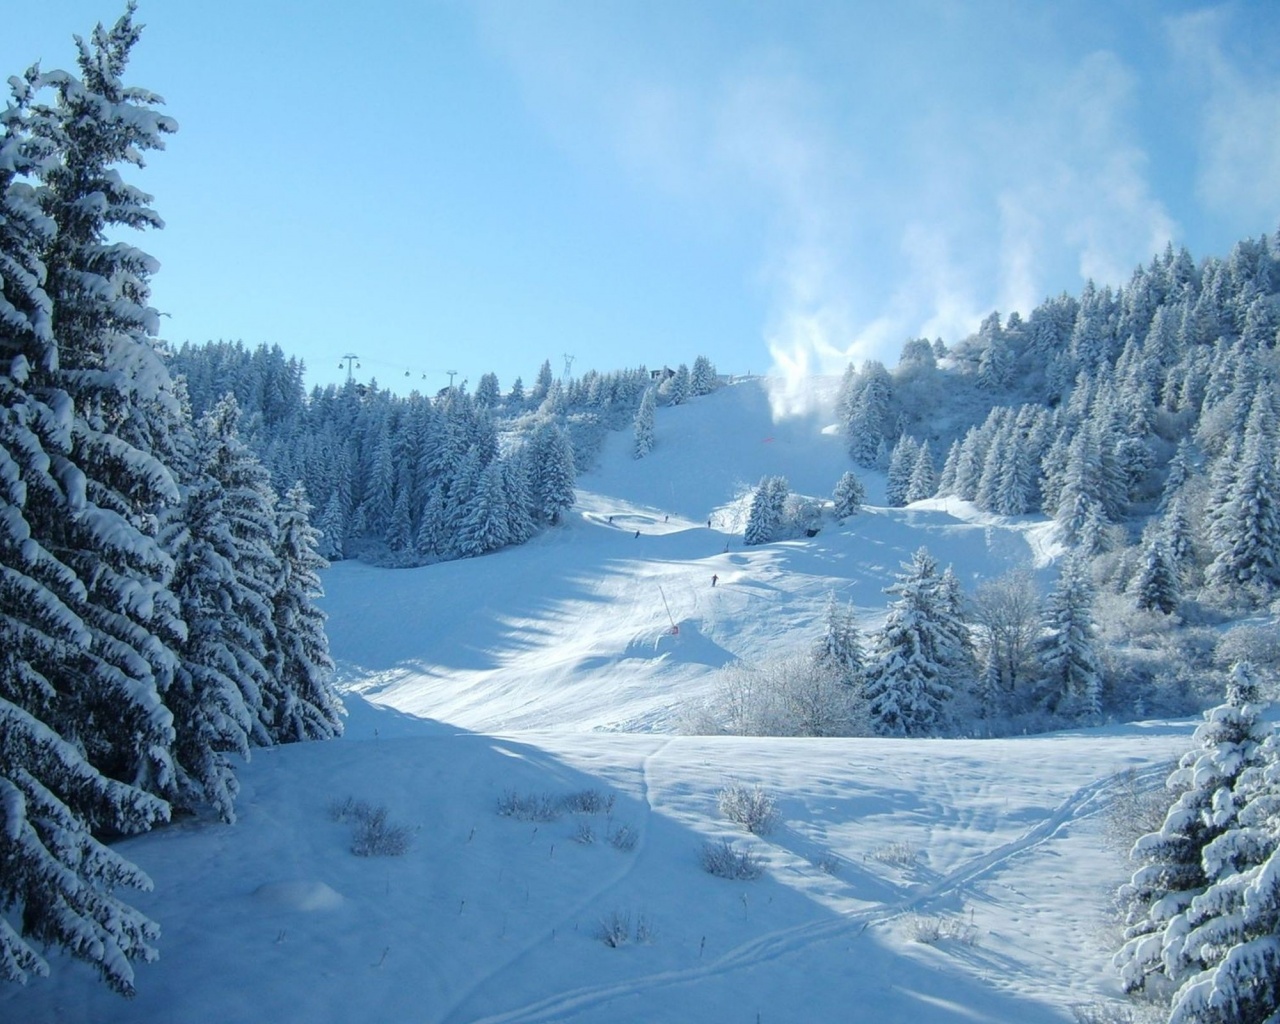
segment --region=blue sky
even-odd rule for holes
[[[311,383],[342,379],[341,355],[359,353],[362,378],[430,390],[493,369],[504,389],[549,358],[558,373],[572,354],[574,371],[685,362],[706,353],[724,373],[784,369],[833,372],[872,356],[893,364],[907,337],[961,338],[991,309],[1027,311],[1047,294],[1078,291],[1086,277],[1117,285],[1171,238],[1199,258],[1280,226],[1280,12],[1276,3],[1082,2],[559,2],[452,2],[369,0],[356,6],[279,0],[141,0],[138,17],[147,26],[128,77],[161,94],[182,128],[132,181],[151,192],[168,228],[141,241],[163,264],[153,290],[169,341],[227,339],[273,343],[306,360]],[[10,5],[0,37],[0,69],[7,78],[39,57],[47,68],[74,64],[73,36],[124,10],[104,0],[48,0]]]

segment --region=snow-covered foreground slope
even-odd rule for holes
[[[328,572],[326,606],[351,718],[344,740],[257,751],[243,771],[238,825],[194,819],[120,845],[156,882],[136,903],[163,924],[160,962],[138,966],[138,997],[121,1001],[80,966],[55,956],[53,978],[0,990],[0,1020],[20,1022],[387,1021],[441,1022],[796,1021],[1070,1022],[1070,1004],[1114,995],[1108,893],[1127,871],[1122,855],[1102,842],[1108,802],[1128,770],[1155,781],[1189,740],[1190,723],[1150,724],[1000,741],[773,740],[674,736],[668,729],[689,697],[710,692],[718,665],[806,643],[829,589],[852,599],[869,625],[884,612],[882,588],[920,543],[968,582],[1049,553],[1040,524],[986,520],[945,501],[905,510],[873,509],[812,539],[745,550],[732,532],[739,488],[766,473],[785,473],[799,492],[827,494],[847,462],[821,416],[771,425],[761,385],[752,381],[658,415],[658,449],[641,463],[629,459],[629,436],[612,437],[599,469],[580,479],[580,503],[567,523],[526,547],[467,562],[392,572],[344,562]],[[371,802],[413,831],[409,852],[388,858],[352,855],[352,824],[333,820],[331,805],[348,797]],[[770,835],[752,837],[718,816],[716,793],[732,781],[761,785],[776,797],[782,821]],[[713,878],[698,863],[702,844],[726,838],[759,856],[765,872],[754,882]],[[610,808],[535,822],[497,813],[516,799],[544,803],[588,791]],[[930,945],[914,941],[921,917],[948,922],[955,935]],[[599,940],[601,923],[627,921],[627,943],[614,949]]]
[[[752,378],[657,415],[657,447],[642,461],[631,458],[631,434],[611,434],[597,468],[578,478],[578,503],[564,524],[519,549],[412,570],[386,570],[350,562],[337,564],[326,576],[333,653],[344,681],[376,702],[476,730],[564,728],[672,730],[689,701],[711,691],[714,670],[736,658],[754,661],[804,645],[820,632],[819,619],[829,591],[858,608],[866,628],[877,624],[886,609],[883,589],[922,543],[968,585],[1023,562],[1044,562],[1043,523],[985,516],[961,501],[936,500],[901,510],[871,506],[842,525],[830,524],[814,538],[753,547],[742,545],[748,490],[766,474],[786,475],[794,492],[826,498],[850,464],[842,442],[821,412],[773,424],[765,382]],[[882,500],[883,479],[866,473],[870,501]],[[830,395],[836,382],[821,381],[818,387]]]
[[[1118,775],[1130,767],[1146,772],[1185,744],[1185,729],[1157,727],[1002,741],[753,740],[567,733],[485,736],[412,720],[354,699],[351,735],[343,741],[260,751],[245,772],[239,824],[191,822],[122,845],[157,883],[138,903],[165,923],[162,960],[140,968],[137,999],[123,1001],[92,981],[84,969],[58,959],[55,979],[0,994],[0,1019],[29,1022],[362,1021],[830,1021],[1070,1021],[1069,1005],[1117,990],[1107,965],[1107,893],[1123,872],[1122,860],[1101,845],[1102,813]],[[331,802],[349,796],[387,805],[392,820],[414,828],[412,849],[400,857],[360,858],[350,854],[351,829],[328,815]],[[752,838],[718,817],[714,794],[731,779],[761,784],[778,798],[782,822],[771,835]],[[588,789],[614,800],[611,811],[535,823],[497,815],[504,794],[556,797]],[[726,881],[703,872],[697,856],[701,843],[722,838],[759,853],[766,871],[758,881]],[[944,915],[969,932],[930,946],[913,941],[913,915]],[[616,915],[630,919],[629,943],[612,949],[598,939],[600,924]],[[634,849],[618,850],[606,838],[625,825],[636,832]],[[919,854],[915,864],[886,863],[901,849]]]

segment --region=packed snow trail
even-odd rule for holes
[[[863,934],[870,926],[887,923],[908,913],[925,909],[929,904],[991,875],[998,866],[1051,840],[1065,825],[1101,811],[1104,796],[1130,773],[1127,768],[1092,781],[1078,788],[1046,817],[1013,840],[964,863],[932,883],[913,889],[904,899],[892,904],[874,906],[841,915],[835,919],[811,922],[769,932],[745,942],[707,962],[688,967],[560,993],[517,1008],[477,1018],[462,1013],[467,999],[460,1000],[441,1020],[443,1024],[537,1024],[564,1021],[588,1009],[616,999],[642,994],[662,987],[684,985],[714,976],[747,969],[800,951],[815,944]],[[1158,765],[1138,773],[1143,781],[1161,774],[1166,769]],[[661,753],[661,748],[646,756],[645,762]]]

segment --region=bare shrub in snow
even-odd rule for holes
[[[719,791],[717,798],[718,807],[722,816],[756,835],[767,835],[777,827],[779,816],[773,797],[759,786],[748,787],[741,783],[734,782]]]
[[[572,837],[574,841],[584,845],[589,845],[595,842],[595,833],[590,821],[583,819],[577,822],[574,833]]]
[[[750,666],[736,661],[718,671],[716,692],[710,701],[685,715],[685,730],[697,734],[724,734],[750,736],[839,736],[867,734],[865,704],[857,687],[849,685],[827,667],[816,663],[807,653],[798,653]]]
[[[1093,1002],[1073,1004],[1070,1008],[1076,1024],[1158,1024],[1167,1018],[1167,1008],[1144,1004],[1134,1005],[1111,1001],[1091,1001]]]
[[[385,805],[375,805],[349,796],[342,800],[333,802],[328,810],[333,820],[354,825],[352,852],[359,856],[399,856],[407,852],[412,843],[413,830],[409,826],[392,823],[389,819],[389,811]]]
[[[699,858],[703,869],[714,876],[734,880],[754,880],[762,874],[763,867],[758,857],[748,850],[737,850],[725,839],[717,843],[705,842],[700,849]]]
[[[610,828],[607,833],[607,841],[617,849],[626,852],[634,849],[638,841],[639,834],[630,824],[622,823]]]
[[[331,802],[328,809],[330,817],[333,821],[343,823],[356,822],[365,820],[373,813],[374,807],[365,801],[358,800],[352,796],[348,796],[342,799]]]
[[[1276,682],[1280,675],[1280,631],[1272,624],[1263,625],[1245,624],[1228,629],[1221,637],[1214,650],[1214,661],[1222,671],[1229,671],[1234,664],[1244,661],[1249,663],[1267,695],[1274,698]]]
[[[830,852],[824,852],[817,857],[813,862],[814,866],[820,871],[825,874],[833,876],[839,873],[841,862],[838,856]]]
[[[618,948],[632,941],[646,944],[652,941],[656,934],[651,922],[645,914],[639,914],[633,928],[631,913],[615,910],[601,920],[595,936],[609,948]]]
[[[916,845],[903,841],[897,841],[880,846],[872,851],[870,856],[879,862],[900,867],[913,867],[918,863],[921,853]]]
[[[971,920],[967,921],[960,915],[934,915],[912,914],[906,918],[906,926],[909,937],[916,942],[931,944],[944,940],[953,941],[966,945],[975,945],[977,940],[977,929]]]
[[[578,814],[607,814],[611,812],[615,802],[616,794],[607,794],[597,789],[587,789],[565,795],[561,801],[561,806],[566,812]]]
[[[557,820],[561,815],[562,802],[548,794],[521,793],[507,788],[499,798],[496,812],[501,816],[514,818],[518,820],[545,822]]]
[[[1170,807],[1177,797],[1165,787],[1164,779],[1173,768],[1170,764],[1167,770],[1147,782],[1133,769],[1129,769],[1121,776],[1116,793],[1107,807],[1105,818],[1104,833],[1109,844],[1127,854],[1141,836],[1160,831]]]
[[[629,913],[614,910],[606,917],[601,919],[597,931],[597,936],[603,944],[611,948],[618,948],[628,943],[631,935],[631,919]]]

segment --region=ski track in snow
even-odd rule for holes
[[[517,1008],[478,1018],[456,1016],[466,1003],[465,996],[441,1020],[447,1024],[533,1024],[564,1021],[581,1012],[620,997],[633,996],[664,987],[686,984],[756,966],[814,945],[862,932],[923,908],[932,902],[989,877],[1003,864],[1052,840],[1065,826],[1102,810],[1104,795],[1125,777],[1127,769],[1090,781],[1073,792],[1047,816],[1014,839],[969,860],[933,882],[912,888],[904,899],[841,914],[837,919],[809,922],[760,935],[703,964],[679,970],[658,972],[617,982],[558,993]],[[648,794],[648,765],[670,742],[644,757],[646,803]],[[1167,770],[1161,765],[1139,772],[1139,779],[1148,779]],[[498,970],[481,984],[491,984],[502,971]]]
[[[533,937],[493,970],[479,977],[458,995],[451,1006],[436,1018],[442,1024],[478,1024],[477,1020],[464,1012],[465,1008],[478,993],[493,987],[496,980],[544,946],[550,936],[579,917],[603,896],[631,875],[643,850],[648,829],[640,826],[637,845],[618,871],[602,884],[589,891],[572,905],[561,912],[551,926]],[[655,749],[644,755],[641,762],[641,791],[647,816],[654,813],[650,798],[650,762],[662,754],[673,742],[673,737],[666,737]],[[549,1002],[560,997],[552,997]]]

